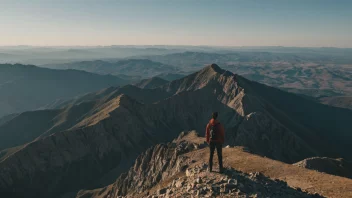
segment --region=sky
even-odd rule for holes
[[[84,46],[107,45],[196,45],[219,46],[287,46],[310,47],[352,47],[352,0],[0,0],[0,46],[25,45],[50,46]]]

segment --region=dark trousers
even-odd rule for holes
[[[220,143],[210,142],[209,146],[210,150],[209,165],[209,169],[212,170],[213,164],[213,157],[215,149],[216,147],[218,158],[220,172],[223,168],[222,157],[222,144]]]

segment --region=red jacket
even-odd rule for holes
[[[209,145],[210,141],[212,142],[215,142],[223,144],[224,142],[224,135],[225,137],[224,129],[223,125],[221,123],[216,126],[217,128],[217,139],[215,140],[210,140],[210,126],[213,125],[213,126],[218,123],[219,123],[219,121],[212,119],[211,119],[207,125],[206,128],[206,140]]]

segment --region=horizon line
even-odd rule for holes
[[[119,47],[130,46],[134,47],[151,46],[157,47],[155,46],[168,46],[173,47],[171,46],[178,47],[208,47],[229,48],[252,48],[267,47],[288,48],[326,48],[347,49],[352,49],[352,47],[343,47],[323,46],[297,46],[293,46],[273,45],[267,45],[259,46],[261,45],[255,46],[257,45],[239,46],[234,46],[214,45],[184,45],[164,44],[158,44],[152,45],[148,44],[144,45],[145,44],[137,45],[132,44],[124,45],[119,45],[114,44],[110,45],[0,45],[0,49],[2,47],[103,47]]]

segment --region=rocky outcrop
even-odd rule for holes
[[[144,192],[154,186],[162,180],[173,176],[175,172],[179,172],[185,169],[185,165],[184,161],[188,159],[179,156],[184,153],[197,148],[197,146],[185,141],[183,141],[178,144],[172,143],[167,145],[163,144],[159,144],[149,149],[143,154],[137,158],[133,167],[129,172],[120,176],[114,185],[114,190],[111,194],[119,195],[123,195],[132,194],[136,195]]]
[[[224,174],[211,173],[207,172],[207,165],[203,164],[194,168],[190,168],[186,170],[186,177],[177,178],[167,185],[159,188],[155,191],[153,191],[147,196],[134,196],[137,197],[191,197],[226,197],[230,198],[235,197],[290,197],[298,197],[323,197],[317,194],[311,194],[289,187],[286,182],[278,180],[272,180],[266,177],[262,174],[258,172],[254,172],[247,174],[237,171],[231,168],[227,169]],[[188,173],[192,171],[192,174]]]
[[[306,168],[334,175],[342,176],[343,177],[352,178],[352,163],[345,160],[341,158],[337,159],[335,159],[324,157],[314,157],[312,158],[308,158],[294,164],[296,166],[303,167],[301,168]]]
[[[137,157],[134,164],[127,173],[122,174],[110,188],[106,188],[99,190],[103,193],[118,196],[124,196],[128,194],[136,196],[144,192],[153,187],[161,181],[170,177],[175,176],[175,173],[186,170],[185,169],[190,160],[186,157],[181,155],[196,149],[203,148],[205,147],[204,142],[197,140],[198,135],[194,130],[189,132],[182,132],[178,138],[167,144],[158,144],[148,149]],[[89,194],[89,191],[82,191],[77,194],[81,196]]]

